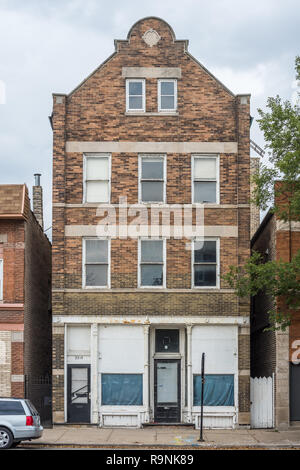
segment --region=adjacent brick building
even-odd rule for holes
[[[53,419],[56,423],[89,422],[106,426],[118,425],[137,426],[154,421],[164,423],[181,422],[199,424],[201,355],[206,352],[205,426],[222,428],[250,424],[250,350],[249,301],[239,299],[222,278],[231,264],[241,266],[250,253],[250,153],[249,148],[250,96],[233,94],[188,52],[188,41],[176,39],[172,28],[163,20],[152,17],[140,20],[130,29],[127,39],[115,41],[115,52],[70,94],[54,94],[51,121],[53,132]],[[176,210],[189,212],[187,233],[167,235],[170,209],[171,226],[179,226]],[[151,225],[156,237],[147,239],[147,225],[155,212]],[[135,223],[141,226],[135,235],[125,231]],[[100,225],[107,221],[107,233]]]
[[[280,329],[275,331],[270,330],[270,324],[267,312],[274,307],[272,300],[262,293],[253,298],[251,317],[251,377],[270,377],[274,375],[274,399],[274,425],[278,428],[285,428],[300,421],[300,313],[297,309],[291,313],[291,326],[284,331]],[[270,210],[266,215],[260,226],[254,235],[251,242],[252,250],[261,253],[266,261],[281,260],[287,262],[300,250],[300,221],[294,221],[290,224],[281,220]],[[284,195],[277,197],[276,204],[284,203]]]
[[[39,408],[39,398],[43,401],[44,397],[33,396],[25,385],[26,380],[30,381],[38,377],[51,376],[51,245],[31,210],[27,187],[23,185],[0,185],[0,396],[11,397],[30,397]]]

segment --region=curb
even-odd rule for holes
[[[20,446],[32,446],[37,447],[41,446],[54,447],[90,447],[114,449],[127,449],[133,447],[152,449],[172,448],[173,449],[198,449],[202,448],[221,449],[237,449],[241,448],[246,449],[255,449],[259,448],[264,449],[268,448],[277,449],[295,449],[300,450],[300,444],[269,444],[265,443],[249,444],[216,444],[212,443],[178,444],[147,444],[133,443],[129,444],[97,443],[66,443],[40,442],[42,443],[24,441]]]

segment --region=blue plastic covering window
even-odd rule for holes
[[[124,406],[143,405],[143,378],[142,374],[102,374],[102,405],[122,405]]]
[[[205,375],[204,396],[204,406],[234,406],[234,375]],[[194,406],[201,406],[201,375],[194,375]]]

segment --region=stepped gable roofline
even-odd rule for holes
[[[216,81],[223,89],[233,97],[235,98],[239,95],[236,95],[229,89],[219,80],[201,63],[193,56],[188,52],[188,48],[189,40],[177,40],[173,28],[164,20],[158,17],[153,16],[149,16],[141,19],[134,23],[134,24],[130,29],[127,35],[127,39],[118,39],[114,40],[115,50],[107,59],[103,62],[90,74],[74,89],[68,94],[55,93],[54,96],[66,96],[66,98],[70,98],[77,91],[96,73],[118,54],[120,44],[130,44],[131,38],[133,36],[134,32],[142,22],[149,21],[153,20],[161,22],[163,26],[166,26],[169,32],[171,41],[174,43],[182,43],[183,47],[184,53],[188,55],[190,59],[194,61],[197,65],[201,67],[203,71]]]

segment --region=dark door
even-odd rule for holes
[[[68,365],[68,423],[90,423],[90,365]]]
[[[300,421],[300,364],[296,365],[291,363],[290,376],[290,421]]]
[[[181,419],[180,418],[180,360],[170,360],[165,359],[161,360],[155,360],[154,397],[155,404],[154,417],[155,422],[168,423],[179,423]]]

